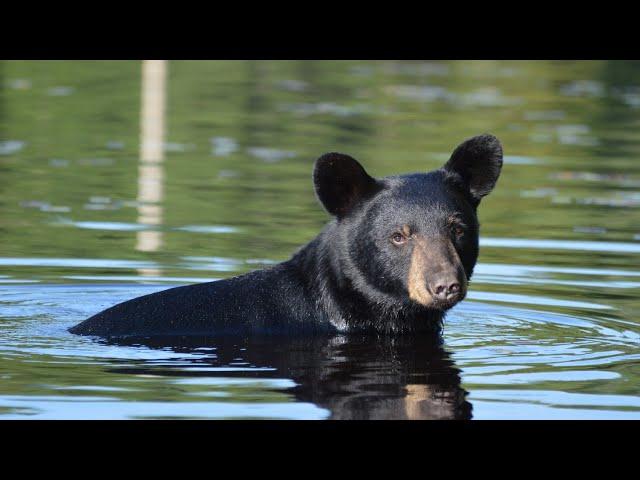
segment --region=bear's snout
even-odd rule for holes
[[[450,241],[443,238],[425,238],[419,235],[415,235],[408,281],[408,291],[411,299],[425,306],[443,310],[450,308],[463,299],[466,294],[466,277],[458,255]]]

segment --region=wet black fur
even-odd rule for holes
[[[467,279],[471,277],[478,253],[478,224],[476,209],[481,199],[493,189],[502,167],[502,148],[499,141],[491,135],[482,135],[468,140],[455,149],[450,160],[440,170],[375,179],[369,176],[358,162],[346,155],[335,153],[325,154],[317,160],[314,172],[314,183],[318,198],[334,218],[315,239],[301,249],[289,260],[273,267],[225,280],[173,288],[127,301],[99,313],[70,329],[71,333],[104,336],[151,335],[215,335],[219,334],[324,332],[369,330],[381,333],[438,332],[444,317],[444,311],[423,306],[409,299],[406,285],[410,261],[410,250],[397,248],[390,241],[391,235],[405,224],[427,238],[451,238],[462,263]],[[461,239],[452,235],[448,222],[454,214],[465,231]]]

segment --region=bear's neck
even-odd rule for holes
[[[336,223],[332,222],[313,240],[298,251],[285,265],[294,271],[305,286],[304,291],[308,301],[335,327],[341,331],[372,330],[381,333],[439,332],[445,312],[428,309],[412,302],[393,299],[387,294],[368,288],[358,288],[358,281],[354,277],[353,268],[336,247]]]

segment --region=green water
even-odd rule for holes
[[[172,61],[168,63],[166,129],[159,225],[144,224],[139,200],[141,65],[138,61],[4,61],[0,69],[0,418],[436,418],[465,417],[450,405],[471,404],[471,418],[640,418],[640,62],[460,61],[449,62],[245,61]],[[266,345],[249,338],[221,344],[205,339],[198,345],[115,345],[67,334],[66,328],[116,302],[174,285],[228,277],[283,260],[316,235],[328,218],[315,199],[310,178],[313,161],[326,151],[341,151],[358,158],[373,176],[437,169],[464,138],[484,132],[496,134],[504,145],[505,163],[498,186],[480,205],[481,252],[467,299],[450,312],[445,325],[443,350],[420,344],[375,346],[360,339],[340,338],[309,345],[284,340]],[[434,391],[446,393],[445,407],[433,407]]]

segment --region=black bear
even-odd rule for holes
[[[481,199],[494,188],[502,167],[502,146],[495,136],[484,134],[467,140],[457,147],[442,168],[426,173],[416,173],[373,179],[353,157],[338,153],[327,153],[316,161],[313,174],[316,196],[334,218],[316,238],[296,252],[291,259],[270,268],[223,280],[173,288],[127,301],[103,311],[71,328],[72,333],[110,337],[168,335],[270,334],[313,332],[373,331],[381,333],[439,332],[446,311],[465,297],[468,283],[477,260],[479,227],[476,211]]]

